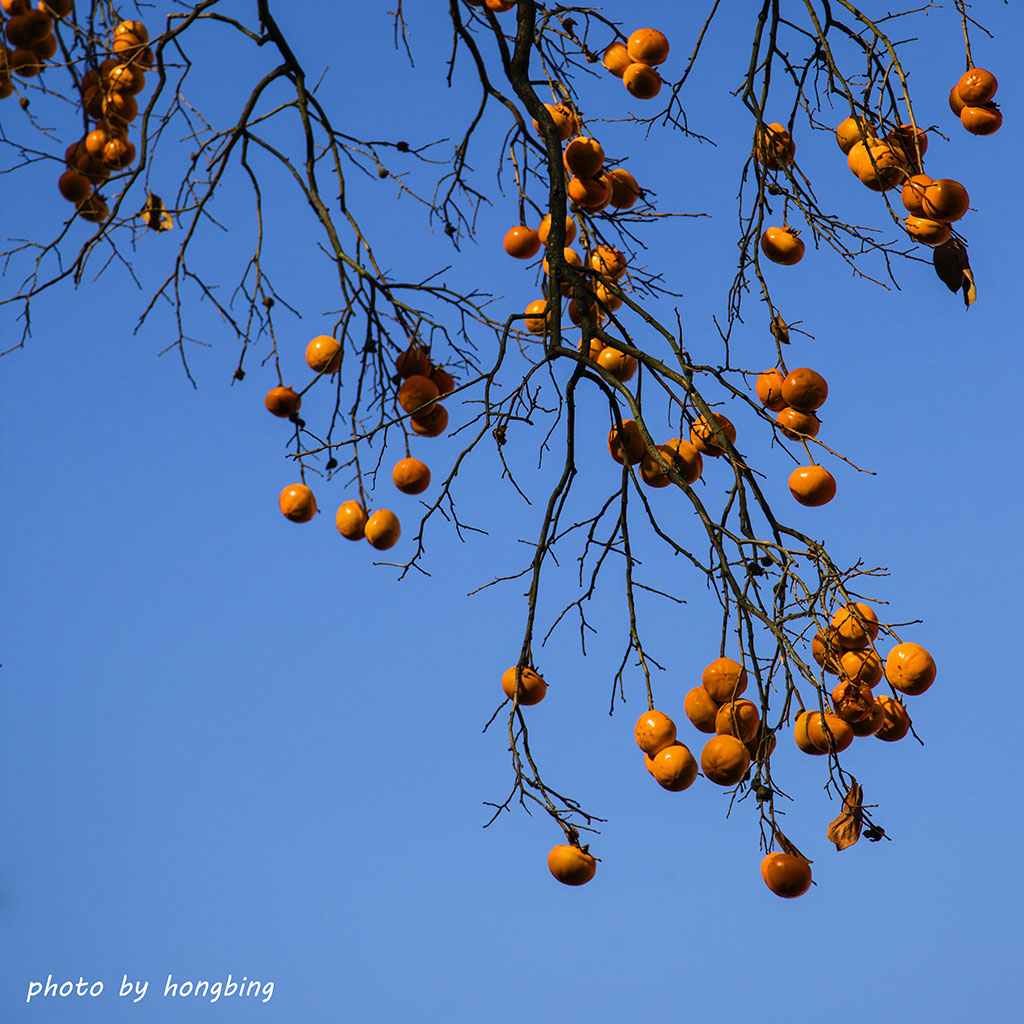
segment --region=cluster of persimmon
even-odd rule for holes
[[[443,366],[434,366],[426,349],[414,344],[399,355],[395,362],[398,404],[409,414],[413,432],[426,437],[440,436],[448,428],[448,412],[436,399],[454,391],[457,382]],[[393,511],[383,508],[368,514],[361,501],[352,499],[341,503],[336,514],[336,526],[340,534],[348,540],[366,539],[377,550],[387,550],[396,544],[401,534],[400,520]],[[342,346],[333,336],[319,335],[308,343],[305,354],[306,364],[318,377],[332,375],[341,369]],[[303,483],[288,485],[281,493],[279,502],[282,513],[293,522],[303,523],[311,521],[318,510],[313,490]],[[392,481],[400,492],[410,495],[420,494],[429,487],[431,480],[430,468],[420,460],[407,456],[396,463],[392,471]],[[266,408],[276,416],[296,422],[303,397],[290,386],[279,385],[268,392],[265,398]]]
[[[640,99],[651,99],[658,95],[662,86],[662,80],[655,67],[667,61],[669,50],[669,42],[664,34],[653,28],[641,28],[632,33],[624,44],[621,40],[613,41],[605,50],[602,57],[602,63],[609,72],[621,79],[626,90],[634,97]]]
[[[76,204],[77,215],[88,222],[101,223],[110,215],[107,203],[94,187],[107,180],[112,173],[124,170],[135,161],[136,147],[128,137],[129,126],[139,113],[137,97],[145,87],[145,73],[154,66],[155,59],[149,44],[149,33],[141,21],[120,21],[111,34],[109,56],[96,68],[91,68],[84,73],[80,82],[82,104],[87,117],[95,122],[91,130],[67,149],[65,156],[67,169],[59,178],[58,187],[63,197]]]
[[[928,650],[915,643],[899,643],[890,650],[884,661],[874,645],[880,630],[877,614],[864,602],[855,602],[838,609],[825,632],[820,631],[813,637],[811,648],[813,658],[824,671],[839,677],[831,693],[831,710],[826,704],[825,711],[802,711],[795,720],[794,735],[796,745],[808,755],[844,751],[856,737],[875,736],[883,741],[894,742],[906,737],[911,725],[909,714],[898,696],[874,695],[872,690],[884,679],[899,694],[914,696],[924,693],[932,684],[936,675],[936,665]]]
[[[960,120],[964,128],[972,134],[982,136],[989,135],[999,130],[1002,124],[1002,115],[997,105],[993,102],[998,86],[997,78],[988,70],[977,68],[972,68],[965,72],[951,90],[949,97],[949,104],[952,111]]]
[[[776,420],[782,434],[791,440],[805,441],[818,435],[820,424],[816,412],[824,403],[828,395],[827,381],[813,369],[801,366],[785,375],[778,367],[760,373],[756,381],[755,391],[763,406],[777,414]],[[797,467],[790,475],[789,488],[794,498],[804,506],[815,507],[827,504],[836,495],[836,482],[830,473],[818,464]]]
[[[54,57],[59,47],[53,29],[54,21],[67,17],[73,10],[73,0],[40,0],[37,9],[33,9],[29,0],[0,0],[0,8],[8,18],[3,25],[5,37],[10,46],[0,45],[0,100],[9,97],[15,91],[11,75],[16,74],[23,78],[33,78],[41,74],[46,63]]]

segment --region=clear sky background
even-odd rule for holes
[[[909,707],[924,744],[858,741],[845,759],[892,839],[836,853],[823,834],[839,807],[824,794],[825,768],[781,735],[774,770],[791,796],[784,827],[814,863],[815,887],[798,901],[776,899],[761,882],[756,812],[702,779],[684,794],[663,793],[645,773],[631,731],[645,704],[640,672],[627,674],[627,703],[606,713],[626,630],[620,578],[609,574],[592,616],[599,630],[583,658],[576,629],[560,628],[536,658],[552,689],[530,713],[532,747],[552,785],[607,820],[591,848],[602,860],[593,883],[573,890],[551,879],[544,858],[562,834],[545,817],[516,811],[482,828],[512,782],[503,725],[481,733],[500,699],[499,676],[518,656],[526,612],[520,583],[467,593],[521,567],[543,505],[519,500],[486,447],[459,472],[459,515],[487,532],[459,538],[439,520],[427,532],[429,577],[375,565],[371,548],[338,537],[332,513],[352,493],[343,479],[316,484],[322,514],[302,528],[280,516],[276,495],[296,474],[286,457],[287,427],[262,408],[273,371],[250,358],[246,380],[230,386],[239,347],[208,306],[191,305],[193,390],[173,353],[158,359],[174,328],[161,314],[136,335],[134,324],[177,239],[148,235],[131,255],[142,290],[117,267],[77,289],[57,288],[35,306],[29,343],[2,359],[3,653],[0,693],[0,1021],[72,1024],[193,1021],[610,1021],[671,1015],[782,1022],[826,1008],[831,1021],[1009,1019],[1018,964],[1021,841],[1016,730],[1021,715],[1020,622],[1020,212],[1011,183],[1023,157],[1017,44],[1024,21],[1013,5],[977,4],[975,13],[996,35],[973,37],[976,62],[998,73],[1006,126],[992,138],[969,137],[951,117],[945,97],[964,67],[959,23],[950,5],[917,20],[906,52],[920,122],[939,126],[925,169],[966,183],[974,209],[962,222],[979,285],[969,312],[923,262],[898,265],[899,291],[856,280],[832,252],[812,248],[796,268],[767,267],[782,312],[814,336],[793,338],[791,364],[815,366],[831,383],[824,419],[830,445],[877,476],[832,463],[840,494],[826,509],[800,509],[785,492],[786,461],[739,411],[741,449],[763,457],[768,491],[798,526],[830,543],[837,561],[889,567],[872,593],[937,658],[938,681]],[[690,351],[712,363],[722,358],[716,330],[736,261],[736,186],[753,128],[733,89],[749,59],[746,5],[728,5],[684,100],[691,126],[717,147],[654,131],[646,143],[621,117],[646,110],[607,75],[584,85],[584,111],[663,209],[712,214],[644,228],[645,259],[675,292]],[[475,99],[473,72],[462,57],[446,89],[447,19],[407,3],[415,69],[394,49],[390,17],[373,6],[316,4],[279,12],[305,63],[353,133],[418,142],[456,136]],[[513,312],[540,294],[531,271],[500,252],[517,205],[496,186],[496,151],[507,125],[495,112],[470,160],[490,201],[458,253],[392,181],[352,178],[353,204],[375,203],[370,221],[381,261],[406,278],[450,264],[449,279],[479,284]],[[279,290],[302,315],[277,321],[286,382],[306,382],[302,351],[339,303],[312,219],[277,175],[270,252]],[[666,671],[655,679],[657,703],[679,720],[683,742],[701,743],[682,715],[682,698],[718,650],[717,605],[683,566],[641,541],[651,578],[672,577],[689,603],[643,607],[647,633]],[[831,136],[798,122],[798,157],[826,207],[895,235],[880,199],[853,180]],[[3,237],[49,237],[67,215],[52,162],[21,169],[0,186]],[[243,83],[267,70],[268,53],[236,54],[215,68],[198,66],[191,94],[197,107],[233,118]],[[669,72],[679,73],[703,14],[648,0],[605,8],[626,28],[663,26],[674,47]],[[270,1001],[164,999],[165,979],[226,981],[228,974],[275,984]],[[615,487],[597,398],[588,396],[594,454],[581,456],[581,501]],[[734,362],[759,370],[775,360],[763,308],[750,301],[734,344]],[[509,450],[538,498],[551,468],[534,469],[543,427],[511,430]],[[208,268],[249,240],[246,206],[226,194],[222,211],[231,233],[209,245]],[[103,981],[101,997],[25,1000],[30,982]],[[378,491],[407,527],[395,557],[407,554],[419,499],[396,494],[383,474]],[[451,436],[418,444],[412,452],[444,475],[462,446]],[[547,614],[574,594],[572,557],[545,577]],[[72,140],[72,113],[53,108],[54,154]],[[151,983],[140,1004],[117,996],[122,976]],[[0,338],[16,341],[21,327],[11,306],[0,307]],[[0,106],[4,132],[21,131],[16,100]],[[173,194],[175,171],[156,169],[151,187]],[[215,56],[221,37],[211,28],[195,55]],[[727,477],[709,466],[706,501]],[[307,418],[331,401],[313,392]],[[684,499],[658,491],[659,509]]]

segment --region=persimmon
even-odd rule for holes
[[[763,760],[771,756],[777,744],[775,732],[761,728],[753,738],[745,744],[752,763],[759,760]]]
[[[656,460],[649,452],[645,452],[641,459],[639,469],[640,476],[644,483],[656,489],[670,486],[672,481],[667,472],[663,470]],[[658,446],[659,452],[664,446]]]
[[[537,231],[524,225],[518,225],[509,229],[506,233],[503,240],[503,248],[507,254],[518,259],[531,259],[538,253],[541,247],[541,241]]]
[[[770,170],[781,170],[791,163],[795,155],[795,144],[788,130],[781,123],[771,123],[761,127],[758,132],[754,147],[754,158]]]
[[[107,88],[116,91],[137,95],[143,91],[145,84],[145,74],[142,69],[127,63],[118,63],[105,75],[105,81]]]
[[[924,187],[921,201],[921,205],[924,216],[933,220],[947,222],[954,222],[962,218],[969,209],[970,201],[968,193],[962,184],[952,179],[937,179]]]
[[[877,696],[874,701],[882,708],[884,718],[881,725],[873,734],[878,738],[887,742],[896,742],[905,737],[910,730],[911,722],[910,717],[902,703],[894,698],[883,696]]]
[[[833,689],[831,693],[831,698],[834,714],[849,724],[862,720],[870,714],[874,707],[874,699],[870,687],[865,684],[855,682],[847,678],[842,678]]]
[[[778,412],[786,407],[786,402],[782,395],[781,388],[784,377],[778,368],[773,368],[758,375],[755,385],[755,391],[759,400],[764,407],[772,411]]]
[[[514,9],[516,5],[517,0],[484,0],[484,5],[490,10],[496,13],[505,13]]]
[[[907,159],[902,150],[891,143],[878,140],[871,140],[854,145],[848,155],[848,166],[864,185],[876,191],[886,191],[899,185],[907,177]]]
[[[42,39],[50,33],[52,28],[52,18],[42,10],[29,10],[23,14],[13,16],[8,21],[5,27],[5,35],[14,48],[23,48],[30,49],[34,43]]]
[[[840,657],[840,667],[842,676],[854,682],[872,687],[878,684],[883,676],[883,668],[881,659],[875,651],[869,648],[860,649],[844,649]]]
[[[532,706],[543,700],[546,695],[547,685],[545,681],[537,672],[530,668],[523,667],[520,674],[518,704],[522,706]],[[503,673],[501,680],[501,686],[507,697],[511,699],[515,699],[517,676],[517,666],[512,666]]]
[[[820,429],[821,422],[813,412],[805,412],[786,406],[778,412],[776,420],[783,435],[791,440],[798,441],[816,436]]]
[[[637,62],[629,65],[625,70],[622,76],[623,84],[633,97],[640,99],[651,99],[659,94],[662,84],[662,80],[656,71],[648,64]]]
[[[554,846],[548,855],[548,867],[555,879],[564,884],[574,886],[586,884],[593,878],[596,872],[596,860],[592,855],[575,845],[562,844]]]
[[[778,264],[790,266],[799,263],[804,256],[805,246],[795,231],[787,227],[770,226],[763,234],[760,241],[760,247],[769,260]]]
[[[548,308],[548,303],[546,299],[540,299],[532,302],[525,309],[526,318],[523,322],[524,328],[528,333],[541,335],[547,332],[551,323],[552,315]]]
[[[567,247],[563,249],[563,256],[564,262],[570,266],[579,267],[583,267],[583,261],[581,256],[573,249]],[[542,267],[543,271],[546,275],[550,274],[549,259],[545,256],[542,263]]]
[[[958,81],[955,88],[959,98],[965,105],[976,106],[990,102],[994,97],[998,88],[997,78],[989,71],[979,68],[972,68],[964,73]]]
[[[567,215],[565,219],[565,237],[564,241],[566,246],[570,246],[575,239],[577,232],[576,224],[572,217]],[[549,213],[541,221],[537,230],[540,241],[543,245],[547,245],[551,224],[551,217]]]
[[[602,63],[604,67],[617,77],[621,79],[625,70],[633,61],[628,52],[626,45],[617,39],[606,47],[602,56]]]
[[[616,280],[624,274],[628,264],[626,256],[615,247],[607,245],[600,245],[590,253],[588,261],[591,268],[597,273]]]
[[[745,744],[757,737],[760,726],[760,715],[757,705],[744,697],[722,704],[716,715],[715,730],[718,735],[733,735]]]
[[[600,280],[594,287],[594,297],[602,309],[608,312],[614,312],[621,308],[623,301],[622,295],[618,291],[613,291],[611,286]]]
[[[791,493],[798,502],[809,507],[819,507],[828,503],[834,498],[837,490],[836,481],[828,471],[819,465],[800,466],[789,475],[788,483]]]
[[[554,123],[560,141],[564,141],[579,133],[579,123],[575,113],[567,104],[561,103],[556,105],[544,104]],[[540,133],[540,126],[535,118],[532,123],[535,131]]]
[[[634,734],[636,742],[641,750],[652,756],[676,741],[677,730],[674,721],[663,712],[656,710],[650,710],[642,714],[635,723]]]
[[[30,0],[0,0],[0,8],[6,15],[15,16],[26,13],[31,9],[31,5]]]
[[[354,499],[342,503],[336,513],[336,526],[339,533],[346,539],[355,541],[363,539],[365,535],[365,528],[368,517],[361,503]]]
[[[91,193],[92,187],[89,179],[75,170],[66,170],[58,180],[58,188],[62,196],[69,201],[76,203],[80,203]]]
[[[632,208],[640,197],[641,189],[634,176],[628,171],[623,168],[617,168],[609,172],[609,179],[611,186],[610,204],[617,209],[627,209]]]
[[[413,495],[422,493],[429,487],[431,480],[430,468],[420,460],[409,457],[397,462],[393,468],[392,473],[393,482],[399,491],[403,493]]]
[[[8,61],[10,69],[22,78],[32,78],[37,76],[43,71],[43,64],[31,49],[19,47],[11,51]]]
[[[422,414],[429,413],[434,407],[439,394],[437,386],[427,376],[416,374],[407,378],[400,387],[398,393],[398,402],[405,412]]]
[[[1003,119],[1001,112],[993,102],[974,106],[965,106],[961,112],[960,117],[962,125],[969,133],[979,136],[985,136],[995,133],[1001,127]]]
[[[599,355],[597,361],[599,365],[614,377],[621,382],[627,382],[635,376],[638,366],[636,358],[611,346],[606,346]]]
[[[949,224],[939,221],[908,215],[903,222],[905,230],[914,240],[931,247],[936,247],[944,243],[950,238],[952,230]]]
[[[578,350],[586,355],[590,359],[596,362],[598,356],[605,346],[601,340],[595,337],[590,340],[589,344],[582,338],[578,345]]]
[[[958,84],[955,82],[950,91],[948,99],[950,109],[955,116],[959,117],[962,110],[966,105],[959,95]]]
[[[826,752],[832,750],[839,752],[845,750],[852,744],[854,737],[848,723],[831,711],[824,712],[816,711],[811,713],[806,722],[807,739],[816,747]]]
[[[102,159],[104,164],[113,170],[121,170],[133,163],[136,156],[136,150],[134,144],[126,138],[112,138],[104,147]]]
[[[680,438],[674,438],[658,448],[687,484],[692,484],[701,476],[703,468],[703,459],[699,450],[691,443]]]
[[[877,615],[870,606],[862,602],[854,602],[839,609],[832,617],[831,626],[839,643],[844,649],[866,649],[878,635],[879,627]]]
[[[782,383],[782,395],[787,405],[802,412],[813,412],[822,406],[827,399],[828,385],[825,379],[813,369],[806,367],[801,367],[791,371]]]
[[[110,211],[106,203],[101,196],[94,192],[87,196],[82,202],[77,205],[77,215],[82,219],[91,223],[101,223],[108,219]]]
[[[294,415],[301,409],[302,397],[289,386],[277,386],[268,391],[265,397],[265,406],[275,417],[286,418]]]
[[[710,734],[716,734],[716,717],[720,704],[712,698],[705,686],[699,685],[688,691],[684,699],[684,713],[689,720],[699,731]]]
[[[933,658],[925,648],[915,643],[901,643],[892,649],[887,656],[884,669],[885,678],[893,688],[905,694],[914,696],[922,694],[931,686],[936,676],[937,669]]]
[[[934,179],[927,175],[918,174],[912,176],[905,182],[901,191],[901,201],[911,215],[921,218],[925,217],[924,210],[922,205],[925,187],[933,183]]]
[[[719,445],[716,432],[705,416],[701,416],[691,425],[690,440],[694,447],[700,452],[711,457],[717,457],[723,455],[725,450]],[[720,413],[711,412],[719,430],[724,434],[730,444],[735,444],[737,435],[735,427],[729,419]]]
[[[431,367],[428,376],[438,389],[440,397],[444,397],[453,392],[456,386],[456,380],[450,373],[441,366]]]
[[[306,523],[313,519],[317,511],[317,504],[313,491],[307,486],[301,483],[296,483],[285,487],[281,492],[279,498],[279,506],[284,516],[294,523]]]
[[[918,166],[928,147],[928,136],[925,132],[909,124],[903,124],[892,130],[886,137],[886,141],[900,149],[911,165]]]
[[[716,735],[707,741],[702,750],[700,763],[703,773],[711,782],[724,786],[735,785],[742,780],[750,765],[750,754],[743,742],[734,736],[728,735]]]
[[[587,211],[596,212],[608,205],[611,198],[611,185],[607,174],[602,171],[592,177],[583,177],[571,176],[567,186],[567,192],[570,199],[580,208]]]
[[[84,148],[90,155],[101,158],[107,143],[116,138],[122,138],[126,135],[124,128],[116,128],[110,125],[100,125],[87,134],[84,140]]]
[[[632,61],[653,65],[661,64],[667,59],[669,52],[669,43],[666,36],[658,30],[650,28],[642,28],[632,32],[625,46]]]
[[[329,375],[337,372],[341,365],[342,351],[342,345],[331,336],[321,335],[315,337],[308,343],[305,353],[305,358],[308,366],[316,373]]]
[[[126,127],[138,116],[138,104],[134,96],[124,92],[107,92],[102,97],[100,105],[102,117],[109,122],[119,127]]]
[[[729,657],[720,657],[707,665],[702,673],[701,683],[711,698],[719,704],[723,704],[738,697],[745,691],[747,684],[747,671],[738,663]]]
[[[367,520],[364,528],[365,538],[376,550],[387,550],[394,546],[400,538],[401,529],[398,517],[390,510],[382,509],[374,512]]]
[[[676,742],[665,747],[652,757],[648,756],[644,759],[649,761],[649,771],[663,789],[673,792],[680,792],[690,787],[698,775],[698,765],[689,748],[682,743]]]
[[[827,748],[820,748],[812,742],[808,734],[808,727],[812,714],[819,713],[805,710],[798,713],[794,722],[794,741],[798,748],[805,753],[814,756],[822,755],[827,752]]]
[[[145,41],[139,36],[129,32],[125,32],[112,40],[110,48],[112,52],[120,61],[129,61],[145,49]]]
[[[599,142],[591,137],[581,136],[573,139],[567,145],[563,153],[563,162],[566,168],[571,174],[581,178],[589,178],[594,176],[602,169],[604,161],[604,151]]]
[[[820,629],[812,639],[811,652],[814,659],[827,673],[838,674],[841,670],[841,659],[845,649],[841,647],[834,631],[830,626],[824,634]]]
[[[599,325],[605,320],[605,313],[594,299],[590,298],[583,307],[579,306],[575,299],[571,300],[568,304],[567,313],[571,322],[575,325],[582,326],[584,319],[584,311],[593,325]]]
[[[418,435],[428,437],[436,437],[442,435],[447,428],[449,421],[449,415],[444,406],[439,403],[428,413],[424,414],[417,413],[412,415],[409,422],[411,429]]]
[[[150,37],[148,31],[143,23],[137,20],[122,20],[115,28],[112,34],[113,40],[129,35],[133,36],[143,43],[149,42]]]
[[[415,375],[429,376],[431,369],[431,363],[428,351],[418,345],[414,344],[396,357],[395,364],[396,373],[403,380]]]
[[[885,722],[884,706],[875,699],[872,704],[867,716],[857,721],[849,723],[855,737],[866,737],[875,735]]]
[[[810,865],[804,858],[784,852],[773,852],[764,857],[761,863],[761,873],[767,887],[775,894],[783,898],[796,898],[807,892],[812,883],[812,874]]]
[[[627,461],[633,465],[639,464],[646,450],[646,444],[635,420],[628,419],[612,427],[608,435],[608,450],[614,460],[622,465]]]
[[[72,13],[74,6],[73,0],[40,0],[39,7],[55,18],[62,18]]]
[[[869,123],[865,119],[852,116],[843,120],[837,127],[835,132],[838,145],[844,154],[848,154],[854,145],[860,142],[869,142],[876,139],[876,133]]]
[[[31,45],[32,50],[41,61],[46,61],[52,58],[56,53],[58,44],[55,36],[51,33]]]

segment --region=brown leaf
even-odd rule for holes
[[[789,335],[789,328],[781,315],[776,315],[771,322],[770,327],[772,333],[780,344],[789,344],[790,340]]]
[[[153,193],[149,193],[145,204],[140,215],[147,227],[158,232],[169,230],[174,227],[174,223],[161,198]]]
[[[780,829],[774,828],[774,839],[784,852],[800,858],[804,860],[809,864],[814,862],[808,858],[782,833]]]
[[[970,268],[968,267],[963,270],[964,279],[964,283],[962,288],[965,304],[968,307],[976,300],[976,287],[973,274]]]
[[[837,851],[843,850],[856,843],[860,837],[863,821],[863,788],[854,780],[851,784],[845,797],[841,813],[829,826],[826,833],[826,838],[835,844]]]
[[[933,261],[937,275],[952,292],[962,291],[965,303],[969,307],[976,299],[976,289],[973,274],[971,270],[966,246],[958,238],[951,238],[933,249]]]

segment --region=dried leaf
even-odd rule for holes
[[[966,246],[959,239],[951,238],[933,250],[933,261],[937,275],[952,292],[962,291],[965,303],[969,307],[976,299],[976,289],[973,274],[971,270]]]
[[[826,838],[835,844],[837,851],[841,851],[855,844],[860,837],[863,823],[863,788],[855,781],[852,781],[844,799],[843,808],[840,814],[829,826],[826,833]]]
[[[776,315],[771,322],[770,327],[772,333],[780,344],[789,344],[790,340],[789,335],[789,328],[781,315]]]
[[[964,278],[964,282],[962,288],[965,304],[968,308],[976,299],[976,288],[973,274],[970,268],[966,267],[963,272]]]
[[[809,859],[777,828],[774,829],[774,839],[784,852],[800,858],[804,860],[809,864],[814,863]]]
[[[147,200],[139,215],[143,220],[147,227],[158,232],[166,231],[174,228],[174,221],[168,213],[162,199],[153,193],[148,193]]]

